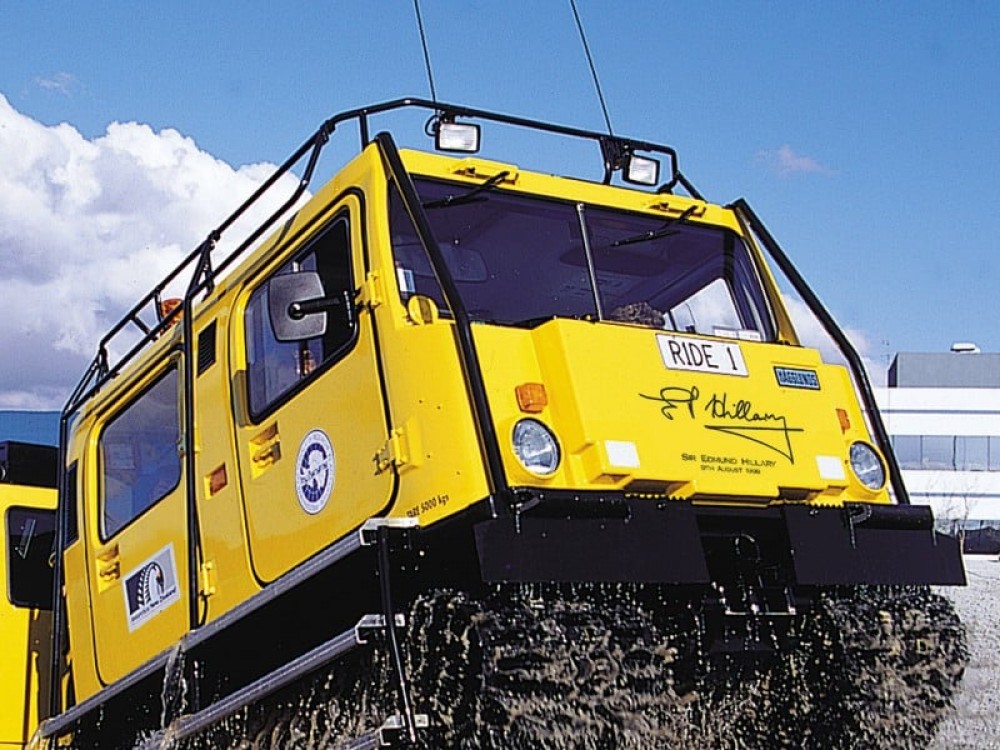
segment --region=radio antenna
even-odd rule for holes
[[[426,71],[428,79],[432,102],[437,103],[436,91],[431,67],[431,63],[426,38],[420,7],[419,0],[414,0],[414,5],[423,52]]]
[[[614,135],[610,118],[591,52],[587,40],[582,22],[576,4],[576,0],[570,0],[570,3],[579,33],[585,52],[602,110],[609,135]]]

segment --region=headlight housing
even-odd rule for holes
[[[852,470],[860,482],[869,489],[875,491],[879,490],[885,485],[886,473],[882,460],[874,449],[866,443],[860,442],[854,442],[850,448],[849,458]]]
[[[522,466],[528,471],[541,476],[548,476],[554,473],[559,466],[560,458],[560,451],[558,442],[552,432],[539,421],[532,419],[523,419],[515,424],[512,437],[513,449]]]

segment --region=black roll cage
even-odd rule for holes
[[[189,622],[192,629],[200,627],[198,587],[200,536],[196,506],[195,442],[193,425],[195,364],[192,310],[197,296],[212,293],[218,275],[229,268],[297,203],[309,186],[323,148],[340,124],[356,120],[362,149],[377,142],[389,175],[396,183],[455,319],[456,343],[468,383],[490,481],[490,506],[494,514],[506,513],[508,504],[494,499],[511,500],[502,466],[501,455],[468,317],[455,283],[433,238],[424,212],[391,134],[384,132],[371,139],[369,118],[398,110],[419,109],[431,112],[430,125],[465,117],[598,143],[603,161],[603,184],[610,184],[615,173],[624,169],[631,154],[643,151],[668,157],[670,178],[654,192],[671,193],[678,185],[693,198],[705,200],[678,168],[677,151],[668,146],[420,98],[402,98],[342,112],[329,118],[237,208],[102,337],[95,355],[61,412],[58,478],[59,495],[53,592],[52,662],[50,679],[52,716],[61,712],[60,676],[66,624],[63,596],[63,558],[68,536],[68,499],[75,497],[66,465],[70,426],[75,414],[141,352],[179,321],[182,327],[184,401],[182,422],[189,552]],[[766,241],[766,248],[816,314],[845,353],[882,453],[886,456],[898,502],[909,503],[860,357],[746,203],[741,200],[735,207],[745,212]],[[216,265],[212,255],[224,233],[305,158],[305,166],[295,191],[277,209]],[[113,361],[109,351],[116,339],[134,326],[142,335],[134,345]],[[178,306],[165,311],[163,294],[170,284],[186,280],[186,291]]]
[[[694,198],[705,200],[678,168],[676,150],[669,146],[523,118],[457,105],[417,98],[403,98],[339,113],[326,120],[255,192],[215,229],[171,272],[125,314],[100,340],[97,353],[63,410],[74,411],[93,396],[100,387],[119,373],[126,364],[182,316],[185,321],[191,317],[183,314],[196,294],[212,292],[216,276],[227,269],[290,209],[303,196],[311,181],[321,152],[338,126],[346,122],[357,121],[361,150],[371,143],[369,120],[374,116],[410,108],[432,111],[431,120],[449,122],[459,118],[486,120],[510,126],[596,142],[601,149],[604,171],[603,184],[610,184],[615,172],[623,169],[627,157],[639,151],[665,155],[669,160],[670,179],[655,190],[666,194],[679,185]],[[308,160],[297,187],[291,196],[217,265],[213,266],[212,255],[223,234],[307,156]],[[126,353],[111,362],[109,351],[111,344],[133,325],[144,335]],[[162,310],[163,294],[171,283],[185,278],[189,280],[183,304],[167,312]],[[149,323],[141,317],[145,313],[148,318],[151,306],[155,323]]]

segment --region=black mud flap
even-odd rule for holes
[[[573,518],[524,514],[520,518],[504,517],[478,523],[475,528],[476,543],[483,580],[487,582],[617,582],[691,584],[708,584],[710,579],[693,507],[688,503],[668,503],[662,506],[647,502],[629,503],[628,513],[622,518]]]
[[[883,506],[857,503],[841,508],[819,509],[787,505],[783,510],[788,532],[796,581],[802,585],[966,585],[966,580],[959,542],[956,538],[934,532],[932,510],[927,506],[904,505]]]

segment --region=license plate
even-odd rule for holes
[[[744,377],[749,375],[739,343],[733,342],[699,339],[658,333],[657,340],[666,369],[701,372]]]

